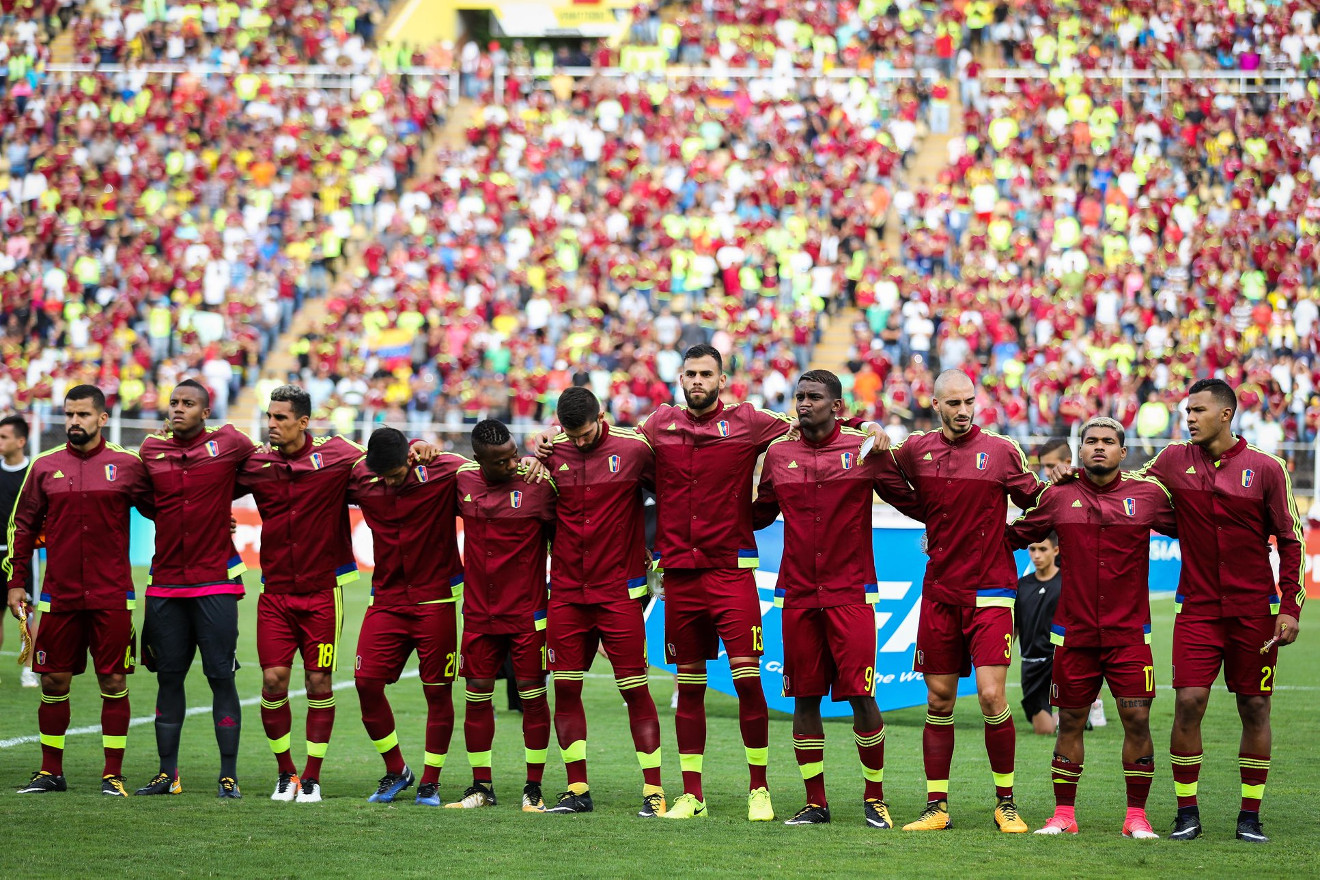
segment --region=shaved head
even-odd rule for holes
[[[974,393],[974,387],[971,379],[964,371],[954,369],[941,372],[935,380],[933,391],[935,398],[940,399],[947,397],[961,397],[970,395]]]

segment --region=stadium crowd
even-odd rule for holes
[[[1316,437],[1320,416],[1314,369],[1320,146],[1314,144],[1316,5],[1164,4],[711,2],[637,8],[631,40],[661,46],[672,62],[764,71],[723,81],[563,75],[553,64],[618,65],[620,52],[591,44],[547,62],[545,46],[442,47],[390,56],[460,70],[475,101],[466,145],[424,155],[423,139],[445,113],[444,87],[387,75],[351,93],[298,89],[251,74],[150,84],[141,73],[62,82],[33,73],[8,93],[6,222],[19,227],[6,252],[10,334],[0,404],[49,399],[68,371],[109,386],[131,413],[161,405],[154,388],[199,370],[223,399],[257,378],[258,365],[305,297],[329,292],[327,319],[293,346],[319,415],[340,431],[366,413],[381,421],[540,421],[565,386],[589,383],[623,424],[671,397],[681,348],[710,341],[729,357],[732,396],[779,406],[829,319],[851,304],[862,310],[843,383],[853,408],[904,430],[923,418],[937,369],[960,366],[977,376],[982,420],[1020,437],[1065,430],[1096,413],[1112,415],[1144,441],[1177,434],[1179,393],[1190,378],[1217,369],[1243,390],[1242,429],[1263,448]],[[313,6],[119,4],[71,19],[78,53],[95,61],[207,59],[241,68],[296,56],[345,66],[371,52],[382,9],[372,2]],[[1274,72],[1266,90],[1242,95],[1212,79],[1132,84],[1101,70]],[[957,103],[964,128],[936,179],[915,178],[907,167],[926,134],[948,130]],[[912,80],[795,78],[795,72],[928,70]],[[142,252],[192,254],[171,276],[129,267]],[[70,205],[68,161],[87,156],[96,172]],[[1040,74],[1013,82],[985,76],[985,67],[1002,61]],[[123,220],[133,214],[165,217],[158,241]],[[496,63],[534,70],[507,78],[496,96]],[[291,147],[309,136],[321,144],[310,161]],[[181,109],[192,114],[187,127],[165,123]],[[266,374],[257,385],[267,391],[287,377]],[[228,150],[201,146],[224,136]]]

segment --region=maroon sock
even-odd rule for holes
[[[1051,763],[1051,770],[1056,806],[1069,807],[1075,806],[1076,794],[1078,784],[1083,771],[1083,764],[1074,763],[1055,753]]]
[[[675,732],[679,751],[684,793],[691,794],[699,801],[704,801],[702,782],[702,767],[707,733],[704,700],[707,687],[707,673],[686,673],[680,671],[677,676],[678,703],[675,715]]]
[[[279,774],[294,774],[296,770],[290,751],[290,735],[292,723],[292,717],[287,691],[279,692],[269,691],[262,689],[260,715],[265,734],[275,757]]]
[[[864,731],[854,728],[854,736],[865,779],[864,800],[883,800],[883,781],[885,728],[882,722],[880,727],[870,731]]]
[[[1270,765],[1270,756],[1240,752],[1239,756],[1240,776],[1242,788],[1241,811],[1259,813],[1263,788],[1266,783]]]
[[[356,684],[364,727],[384,760],[387,774],[400,774],[406,766],[399,748],[393,713],[385,694],[386,683],[382,680],[358,678]]]
[[[659,764],[660,739],[657,709],[649,689],[646,670],[629,673],[615,669],[616,683],[627,706],[631,734],[642,769],[645,785],[660,787],[661,783],[661,768]],[[654,756],[649,761],[645,756]]]
[[[302,778],[319,781],[323,761],[327,752],[334,724],[336,709],[336,700],[332,690],[319,695],[307,694],[308,709],[306,727],[307,756]]]
[[[545,683],[541,683],[536,688],[519,690],[519,696],[522,702],[523,714],[522,726],[526,758],[526,781],[540,784],[543,780],[544,770],[551,729],[551,719]]]
[[[947,800],[950,770],[955,738],[952,712],[940,714],[929,710],[923,731],[923,755],[929,801]]]
[[[554,676],[554,688],[556,696],[554,716],[554,725],[558,744],[562,752],[569,786],[578,785],[587,786],[586,746],[587,725],[582,699],[583,671],[555,671]]]
[[[795,756],[805,785],[807,803],[819,806],[827,806],[823,766],[823,758],[824,740],[823,736],[794,734],[793,739]]]
[[[423,690],[427,705],[427,717],[425,739],[425,764],[420,784],[437,783],[451,742],[455,719],[452,697],[452,686],[448,684],[425,684]]]
[[[1197,789],[1203,754],[1199,753],[1180,752],[1171,750],[1170,754],[1178,808],[1198,806]]]
[[[102,699],[101,720],[105,763],[102,776],[121,776],[123,760],[131,715],[127,687],[119,694],[101,693]]]
[[[731,666],[732,679],[739,699],[739,715],[740,729],[749,767],[749,789],[768,788],[766,756],[768,748],[768,707],[760,675],[760,666],[759,660]]]
[[[42,763],[41,770],[54,775],[62,775],[63,742],[70,720],[69,693],[51,695],[43,692],[38,712],[39,731],[41,739]]]
[[[1154,774],[1154,755],[1144,757],[1133,763],[1123,762],[1123,770],[1125,779],[1128,808],[1145,809]]]
[[[465,744],[471,765],[474,783],[480,783],[489,786],[492,781],[492,774],[490,756],[495,727],[495,719],[492,701],[494,691],[475,691],[469,683],[465,693],[466,698],[464,728]]]
[[[1003,712],[995,716],[983,715],[984,723],[984,740],[992,773],[995,777],[996,797],[1012,797],[1015,756],[1016,734],[1010,710],[1006,708]]]

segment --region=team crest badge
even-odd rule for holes
[[[1125,498],[1123,501],[1124,511],[1127,516],[1132,517],[1136,515],[1136,503],[1134,498]]]
[[[206,443],[205,447],[210,457],[218,457],[220,453],[220,447],[217,441],[211,440]]]
[[[107,481],[114,482],[117,475],[117,466],[113,464],[109,464],[105,466],[105,474]]]
[[[548,647],[547,652],[547,657],[550,663],[555,663],[555,656],[554,649]]]
[[[976,459],[976,468],[980,470],[987,470],[989,457],[987,453],[982,452],[977,454]]]
[[[1254,478],[1254,470],[1247,469],[1242,472],[1241,479],[1241,485],[1245,488],[1251,488]]]
[[[621,458],[617,455],[611,455],[608,459],[608,466],[611,473],[619,473],[621,462]]]
[[[721,437],[728,437],[730,434],[729,422],[725,421],[719,421],[717,424],[717,428]]]
[[[36,663],[40,666],[44,666],[46,662],[46,653],[43,649],[43,651],[36,651]]]
[[[415,468],[415,473],[419,482],[424,483],[428,481],[428,477],[427,468],[424,466],[419,466]]]
[[[855,460],[855,454],[850,452],[841,453],[841,461],[843,469],[847,470],[853,467]]]
[[[323,454],[316,452],[311,454],[311,461],[314,468],[319,470],[324,467]]]
[[[510,499],[511,507],[515,509],[520,508],[523,500],[523,492],[518,490],[510,491]]]

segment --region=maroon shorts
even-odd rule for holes
[[[727,657],[754,657],[763,654],[760,602],[753,569],[669,569],[664,572],[666,661],[679,664],[698,663],[718,658],[719,644],[722,639]]]
[[[358,641],[355,669],[356,677],[394,682],[398,680],[408,659],[415,650],[418,655],[420,676],[423,684],[444,684],[453,682],[458,666],[456,609],[454,601],[417,605],[389,606],[372,605],[368,608],[364,617]]]
[[[546,632],[548,664],[551,671],[585,671],[590,669],[598,646],[603,644],[616,675],[644,673],[648,666],[644,617],[642,607],[637,600],[624,597],[606,603],[586,604],[556,602],[552,592],[548,612],[548,624]]]
[[[828,694],[836,701],[852,697],[873,696],[876,653],[876,622],[874,608],[867,604],[853,604],[822,608],[783,608],[781,622],[784,645],[783,692],[784,697],[822,697]]]
[[[1230,692],[1246,695],[1267,695],[1273,692],[1278,650],[1277,644],[1264,654],[1259,653],[1262,646],[1273,637],[1276,624],[1275,616],[1230,617],[1217,619],[1191,618],[1179,615],[1175,618],[1172,655],[1174,688],[1210,688],[1223,667],[1225,684]]]
[[[1100,647],[1084,647],[1058,646],[1055,650],[1052,667],[1051,705],[1064,708],[1088,708],[1098,697],[1102,682],[1107,682],[1112,695],[1117,698],[1140,699],[1153,699],[1155,695],[1153,664],[1151,649],[1146,643],[1122,646]]]
[[[48,611],[41,614],[35,640],[32,669],[36,673],[63,673],[82,674],[86,669],[88,652],[92,654],[94,670],[97,674],[133,673],[136,663],[136,636],[131,611],[127,609],[102,609],[104,610]]]
[[[460,674],[466,678],[494,679],[503,665],[506,657],[511,656],[515,680],[520,681],[543,680],[546,669],[546,642],[544,630],[520,633],[485,634],[464,630],[462,637],[462,644],[460,656]]]
[[[295,653],[301,653],[304,670],[330,672],[336,670],[343,613],[341,587],[308,593],[294,594],[262,593],[258,599],[256,632],[258,660],[263,669],[291,666]]]
[[[1013,629],[1013,608],[1000,606],[978,607],[950,605],[922,597],[913,669],[924,674],[956,674],[963,677],[970,675],[972,666],[1010,666]]]

